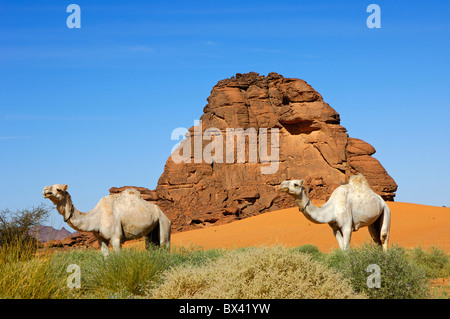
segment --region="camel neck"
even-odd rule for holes
[[[307,219],[314,223],[320,224],[332,222],[334,220],[332,212],[328,208],[326,204],[321,207],[318,207],[312,204],[310,200],[307,195],[304,189],[301,194],[295,198],[295,201],[298,206],[300,211],[304,214]]]
[[[59,204],[57,208],[60,213],[64,218],[64,220],[69,226],[78,231],[94,231],[88,225],[92,223],[88,222],[92,219],[94,214],[86,213],[82,213],[76,209],[72,201],[70,194],[67,194],[64,201]]]

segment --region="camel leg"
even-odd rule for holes
[[[390,223],[390,210],[386,205],[383,212],[376,221],[372,224],[368,226],[369,233],[376,244],[382,246],[383,250],[387,250],[388,246],[389,237]]]
[[[352,229],[349,227],[345,227],[341,229],[343,240],[342,238],[343,243],[343,247],[340,249],[346,250],[350,249],[350,245]]]
[[[108,243],[107,241],[102,239],[98,239],[99,247],[100,245],[102,255],[106,258],[109,254],[109,250]]]
[[[171,223],[169,219],[164,215],[163,214],[160,218],[159,225],[160,223],[160,230],[159,228],[160,234],[160,245],[161,245],[167,248],[170,248],[171,227]]]
[[[146,249],[149,249],[153,245],[160,247],[170,248],[171,223],[170,220],[161,212],[159,218],[158,223],[155,227],[150,233],[146,235]]]
[[[343,249],[343,239],[341,230],[337,228],[333,228],[333,234],[335,237],[338,243],[340,249]]]
[[[119,238],[113,238],[115,239],[111,239],[111,244],[113,248],[114,252],[118,252],[121,251],[121,239]]]
[[[382,244],[380,237],[380,218],[378,218],[375,222],[368,226],[368,229],[370,234],[372,238],[375,243],[381,246]]]

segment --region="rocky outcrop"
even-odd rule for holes
[[[391,178],[378,160],[371,156],[375,153],[375,148],[371,145],[359,139],[349,138],[347,148],[347,156],[351,174],[362,173],[368,180],[373,190],[387,200],[393,201],[397,187],[397,186],[393,179]]]
[[[347,182],[350,175],[359,172],[363,173],[374,190],[387,200],[393,200],[397,186],[379,162],[372,156],[376,150],[366,142],[349,137],[345,128],[341,126],[339,114],[323,100],[322,96],[303,80],[284,77],[275,73],[264,76],[251,72],[220,81],[213,88],[198,125],[190,128],[187,136],[168,160],[155,190],[139,189],[143,197],[158,204],[172,222],[174,232],[224,223],[269,211],[294,206],[293,199],[279,192],[278,187],[284,179],[305,179],[311,199],[326,200],[335,188]],[[125,188],[111,188],[110,193],[120,192]]]
[[[98,241],[92,233],[86,232],[75,232],[69,236],[62,239],[56,239],[45,242],[41,246],[48,249],[53,248],[99,248]]]
[[[156,193],[156,190],[150,190],[146,188],[142,187],[128,186],[124,186],[122,187],[114,187],[110,188],[109,192],[112,194],[116,194],[119,193],[128,188],[132,188],[136,189],[140,192],[141,196],[144,200],[150,201],[154,201],[158,200],[158,197]]]

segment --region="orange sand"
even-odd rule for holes
[[[296,207],[267,213],[226,224],[196,230],[172,234],[172,246],[185,246],[192,245],[207,248],[215,248],[219,247],[234,248],[267,244],[280,244],[290,247],[311,244],[316,246],[322,251],[327,252],[338,247],[337,243],[329,226],[310,223]],[[450,252],[450,208],[430,206],[398,202],[388,202],[391,212],[391,224],[390,245],[395,244],[405,247],[421,246],[425,248],[433,245]],[[366,227],[352,233],[352,246],[356,246],[371,239]]]

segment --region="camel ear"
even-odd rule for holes
[[[300,186],[303,186],[304,185],[304,181],[306,180],[303,179],[299,181]]]
[[[63,191],[67,191],[68,189],[68,185],[66,184],[64,185],[62,185],[62,187]]]

